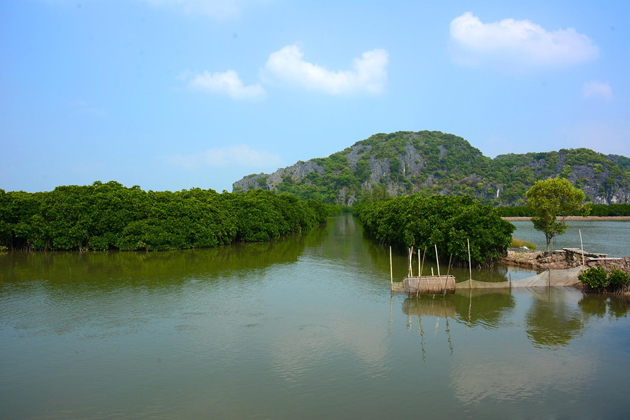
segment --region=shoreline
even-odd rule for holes
[[[630,221],[630,216],[577,216],[567,216],[563,221]],[[521,216],[519,217],[502,217],[503,220],[510,221],[530,221],[532,217],[527,217]]]

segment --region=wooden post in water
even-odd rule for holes
[[[443,295],[447,294],[446,293],[446,287],[448,280],[448,278],[450,274],[451,263],[452,259],[452,254],[451,254],[449,259],[449,263],[448,267],[447,274],[444,284],[444,291]],[[448,316],[447,319],[448,321]],[[448,327],[448,324],[447,325]]]
[[[581,230],[579,229],[580,240],[581,244],[582,260],[582,264],[583,268],[585,264],[584,261],[584,254],[583,243],[582,239]]]
[[[425,245],[422,261],[422,270],[424,269],[425,265],[425,260],[427,251],[427,247]]]
[[[422,270],[421,261],[420,257],[421,253],[420,249],[418,249],[418,277],[420,278],[422,275]]]
[[[390,283],[393,291],[393,270],[392,253],[392,249],[390,245]]]
[[[438,273],[438,277],[440,277],[439,259],[438,254],[437,245],[435,245],[436,257],[437,269]]]
[[[472,280],[472,273],[471,258],[470,247],[469,238],[467,238],[468,247],[469,261],[469,279]]]

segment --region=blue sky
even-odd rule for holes
[[[328,155],[379,132],[438,130],[462,136],[488,156],[581,147],[630,156],[630,26],[630,2],[540,1],[518,2],[478,1],[431,2],[223,0],[8,0],[0,2],[0,186],[4,190],[47,191],[56,186],[114,180],[152,190],[176,190],[195,187],[231,190],[231,183],[248,174],[271,171],[294,162]]]

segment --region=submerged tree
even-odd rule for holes
[[[534,228],[544,233],[546,238],[547,251],[551,250],[551,242],[553,238],[566,232],[567,226],[564,220],[567,216],[577,211],[585,208],[582,203],[585,199],[585,195],[583,191],[572,186],[568,180],[557,177],[545,180],[537,181],[526,193],[527,201],[527,205],[535,216],[531,219],[534,225]],[[556,220],[561,215],[561,220]]]

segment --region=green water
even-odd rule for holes
[[[630,256],[630,221],[567,221],[568,227],[566,233],[553,239],[553,249],[572,248],[580,248],[580,232],[581,230],[584,250],[588,252],[605,253],[612,257],[623,257]],[[539,250],[546,250],[546,244],[545,237],[543,233],[534,229],[531,221],[512,221],[517,229],[512,235],[517,238],[529,241],[535,244]]]
[[[160,253],[7,253],[0,255],[0,418],[162,418],[281,419],[360,418],[373,419],[415,417],[442,418],[626,418],[626,396],[630,383],[625,366],[630,354],[629,302],[562,289],[521,290],[513,293],[480,291],[446,296],[414,298],[389,295],[389,251],[363,238],[359,224],[350,216],[334,218],[326,228],[271,243],[242,245],[208,250]],[[498,281],[526,277],[531,272],[501,268],[473,272],[474,278]],[[400,280],[407,270],[404,252],[395,255],[395,278]],[[467,270],[454,270],[460,281],[468,278]]]

